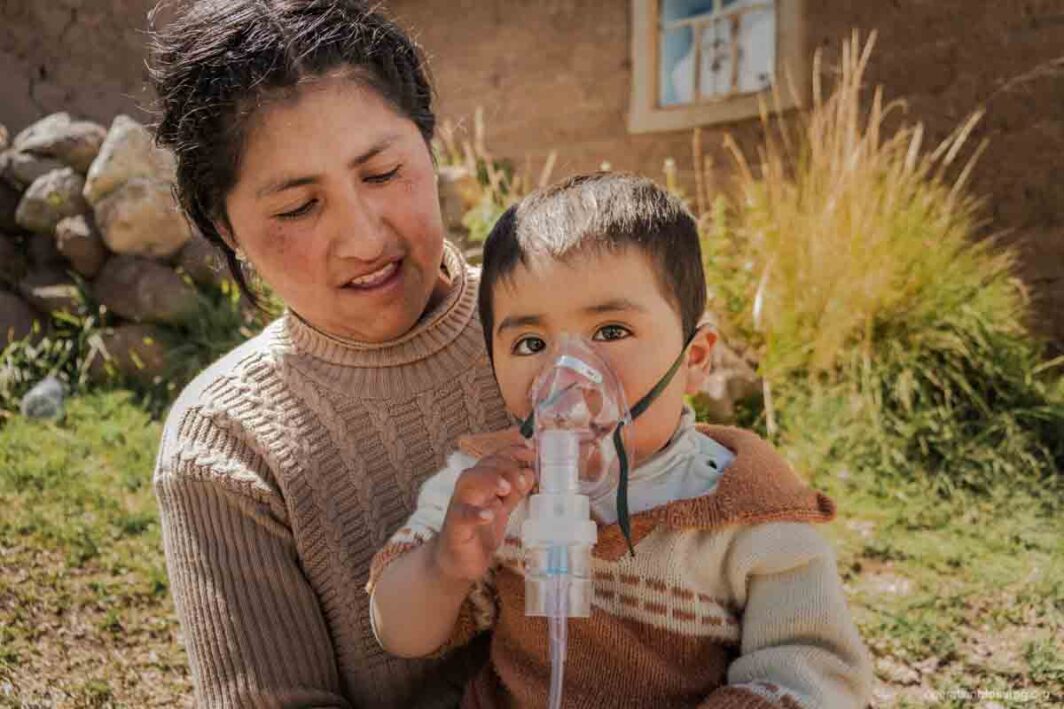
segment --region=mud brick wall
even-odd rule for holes
[[[1021,250],[1021,274],[1032,291],[1039,329],[1064,348],[1064,0],[806,0],[807,46],[831,49],[854,28],[879,31],[879,41],[868,79],[886,86],[888,98],[906,98],[910,117],[924,121],[930,140],[941,139],[972,111],[984,107],[988,113],[973,138],[991,140],[971,185],[986,202],[985,233],[998,235]],[[430,55],[442,116],[470,119],[477,106],[484,107],[490,147],[496,154],[538,167],[553,148],[560,154],[555,176],[596,168],[605,160],[615,167],[659,176],[664,158],[675,157],[683,177],[691,166],[690,132],[630,135],[626,128],[630,81],[630,4],[628,0],[386,0],[385,5],[417,36]],[[155,0],[0,0],[0,122],[15,130],[48,111],[65,110],[104,122],[120,110],[145,118],[135,110],[149,99],[143,87],[144,19]],[[727,126],[743,143],[757,138],[755,123]],[[722,130],[708,130],[704,142],[715,151]]]
[[[887,98],[906,98],[910,117],[925,122],[930,142],[942,139],[971,112],[983,106],[988,113],[973,137],[973,145],[985,137],[991,141],[971,184],[973,191],[986,199],[986,233],[999,235],[1022,250],[1022,274],[1035,302],[1038,328],[1064,347],[1064,0],[806,0],[807,48],[824,47],[826,60],[852,28],[878,32],[878,46],[867,78],[886,87]],[[630,10],[628,0],[391,0],[388,4],[404,24],[413,28],[431,56],[443,116],[470,117],[477,106],[484,106],[489,144],[496,153],[540,164],[551,149],[559,150],[558,174],[591,169],[608,160],[613,167],[660,175],[664,158],[675,157],[682,175],[691,165],[691,132],[630,135],[626,126],[630,84]],[[725,127],[747,145],[757,135],[755,122]],[[704,144],[718,146],[722,129],[705,131]],[[715,163],[728,165],[723,152]]]

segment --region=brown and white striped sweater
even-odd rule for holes
[[[829,499],[805,486],[769,444],[750,432],[728,427],[684,426],[666,450],[634,471],[631,493],[634,558],[629,555],[618,525],[601,523],[593,560],[594,590],[592,618],[570,620],[563,702],[570,707],[668,706],[685,707],[861,707],[870,700],[871,664],[849,614],[831,547],[809,524],[832,520],[835,506]],[[511,518],[495,567],[468,597],[446,649],[464,644],[480,631],[492,628],[491,661],[466,689],[463,707],[542,707],[547,696],[550,668],[546,620],[524,616],[524,586],[519,529],[525,513],[522,505]],[[442,471],[424,484],[415,514],[374,558],[368,590],[390,562],[438,533],[457,476],[491,448],[490,439],[471,437]],[[664,485],[681,492],[699,479],[708,480],[708,492],[647,509],[647,500]],[[735,454],[723,475],[706,473],[715,440]]]

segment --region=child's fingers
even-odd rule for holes
[[[462,503],[452,502],[447,512],[443,527],[442,534],[451,544],[465,544],[480,538],[481,530],[495,523],[501,514],[505,514],[502,503],[498,498],[494,498],[487,506],[479,506]]]
[[[489,524],[496,518],[496,511],[493,503],[486,506],[480,506],[463,503],[453,503],[448,514],[449,522],[460,527],[469,529],[471,534],[475,532],[476,528]]]
[[[503,470],[502,472],[511,488],[510,493],[501,498],[504,512],[508,515],[527,495],[534,485],[534,474],[531,469],[521,468]]]
[[[476,466],[467,470],[458,478],[453,495],[453,499],[459,502],[479,507],[487,505],[492,499],[507,496],[511,491],[511,485],[495,464],[481,462]]]
[[[528,445],[523,440],[503,448],[497,451],[490,457],[511,460],[524,466],[531,467],[535,461],[535,450]]]

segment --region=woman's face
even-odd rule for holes
[[[266,103],[251,120],[235,186],[225,200],[233,245],[242,249],[258,273],[289,307],[318,328],[337,336],[368,342],[385,342],[408,332],[425,310],[446,293],[448,282],[441,270],[443,235],[434,168],[428,148],[414,123],[396,112],[376,91],[348,78],[326,77],[299,88],[292,99]]]

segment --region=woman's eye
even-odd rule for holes
[[[317,203],[317,199],[311,199],[295,209],[277,214],[276,217],[283,219],[295,219],[307,215]]]
[[[613,341],[627,338],[631,335],[631,331],[624,327],[619,325],[607,325],[599,329],[595,334],[593,339],[599,341]]]
[[[401,166],[398,166],[393,169],[384,173],[369,175],[363,178],[365,182],[375,184],[380,184],[388,182],[394,178],[399,172]]]
[[[545,349],[546,343],[540,337],[528,336],[520,339],[513,346],[512,353],[516,355],[526,356],[535,354]]]

